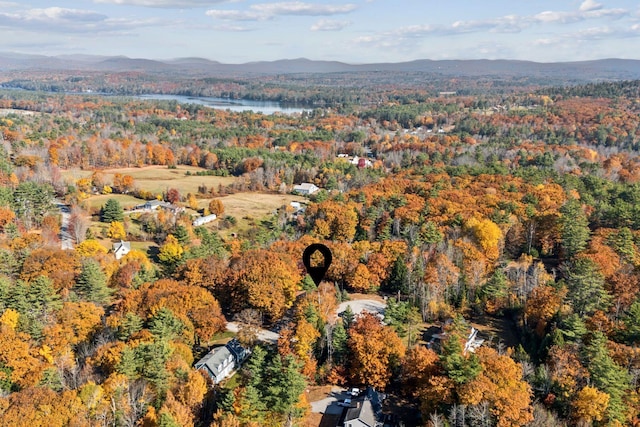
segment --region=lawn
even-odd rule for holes
[[[226,186],[234,182],[236,178],[232,177],[204,176],[196,176],[195,173],[205,171],[203,168],[190,166],[181,165],[171,169],[166,166],[153,166],[111,169],[103,170],[102,172],[107,182],[112,181],[115,174],[118,173],[125,175],[130,175],[134,180],[134,186],[142,190],[146,190],[154,194],[159,194],[164,192],[169,188],[177,188],[183,196],[189,193],[197,193],[199,186],[203,184],[209,188],[213,188],[217,191],[219,185]],[[75,169],[63,170],[63,176],[69,181],[74,182],[79,179],[89,177],[94,171]],[[189,171],[192,175],[186,176]]]
[[[300,196],[289,194],[256,193],[252,192],[242,192],[224,196],[218,199],[222,201],[224,208],[224,212],[223,216],[229,215],[235,217],[237,221],[235,229],[240,230],[245,230],[250,227],[251,223],[256,222],[275,213],[281,207],[293,201],[302,202],[306,202],[306,199]],[[208,206],[210,199],[203,199],[198,202],[201,208]]]

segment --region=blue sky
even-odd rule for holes
[[[184,57],[200,57],[227,63],[239,63],[304,57],[315,60],[335,60],[350,63],[398,62],[420,59],[514,59],[546,62],[617,58],[640,59],[640,1],[606,0],[502,0],[481,2],[473,0],[355,0],[348,2],[317,1],[191,0],[22,0],[14,2],[0,0],[0,51],[51,55],[72,54],[123,55],[136,58],[165,59]]]

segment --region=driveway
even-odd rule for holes
[[[339,316],[346,310],[347,306],[350,306],[352,311],[357,315],[364,311],[366,311],[379,316],[383,318],[386,307],[386,303],[376,299],[356,299],[342,302],[336,311],[336,315]]]
[[[310,402],[311,406],[311,411],[314,413],[318,413],[330,415],[340,415],[344,408],[340,406],[336,403],[347,398],[351,398],[351,396],[347,394],[347,390],[340,387],[333,387],[330,393],[325,398],[316,401]]]
[[[260,329],[258,333],[258,340],[265,342],[272,343],[277,343],[279,338],[279,334],[265,329]],[[227,322],[227,330],[236,333],[239,331],[239,327],[238,323],[234,322]]]

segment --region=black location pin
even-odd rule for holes
[[[330,266],[332,261],[332,254],[329,248],[322,244],[316,243],[310,245],[304,250],[303,257],[303,263],[309,275],[317,286],[318,286],[324,277]],[[318,251],[324,258],[322,265],[312,265],[311,259],[312,255]]]

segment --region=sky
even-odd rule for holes
[[[640,2],[636,0],[489,0],[355,0],[344,2],[308,0],[293,1],[244,0],[22,0],[18,2],[0,0],[0,52],[50,55],[77,54],[106,55],[124,55],[132,58],[163,59],[198,57],[230,64],[300,58],[340,61],[353,64],[409,61],[420,59],[511,59],[544,62],[573,61],[612,58],[640,59]]]

